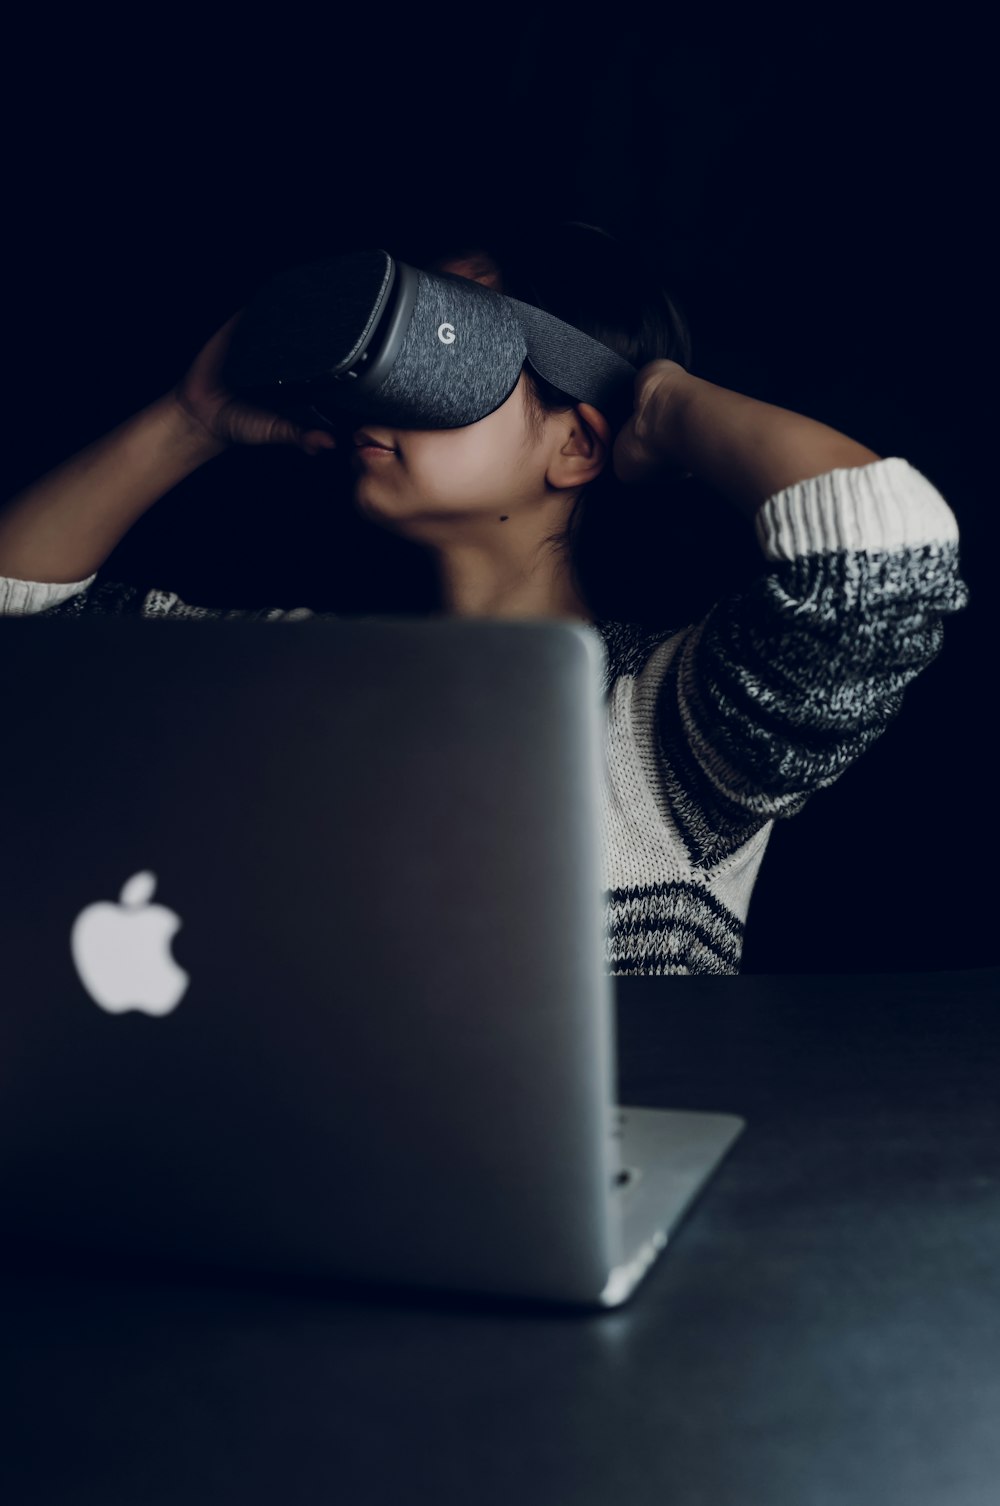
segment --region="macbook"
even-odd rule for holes
[[[613,981],[604,953],[598,789],[603,776],[605,643],[595,627],[558,620],[318,617],[290,622],[41,617],[0,621],[4,817],[0,885],[0,1222],[5,1240],[282,1274],[354,1279],[612,1308],[628,1298],[743,1126],[737,1115],[628,1107],[616,1102]]]

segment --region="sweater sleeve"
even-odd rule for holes
[[[47,583],[28,581],[0,576],[0,615],[33,615],[41,613],[70,600],[81,593],[87,593],[96,579],[96,573],[82,581],[67,583]]]
[[[661,791],[695,864],[708,867],[726,858],[768,821],[797,814],[811,793],[830,785],[873,743],[900,710],[903,690],[941,651],[943,617],[966,606],[969,592],[959,573],[957,521],[933,484],[902,457],[889,457],[861,467],[841,468],[795,484],[768,498],[755,517],[756,534],[768,567],[747,589],[714,605],[701,621],[676,637],[647,668],[660,678],[654,706]]]
[[[195,606],[182,600],[176,593],[158,588],[147,589],[126,583],[98,579],[99,571],[84,580],[72,583],[47,583],[24,581],[0,576],[0,615],[70,616],[93,615],[122,615],[156,618],[211,620],[241,618],[267,620],[296,621],[316,615],[309,608],[301,607],[288,610],[282,608],[232,609]]]

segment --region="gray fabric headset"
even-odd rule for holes
[[[573,399],[596,406],[616,432],[631,414],[636,368],[602,343],[545,311],[453,273],[427,273],[394,258],[387,250],[354,252],[282,271],[273,277],[253,296],[233,334],[221,378],[231,391],[302,421],[332,427],[340,415],[402,428],[445,429],[473,424],[501,406],[515,389],[523,363]]]

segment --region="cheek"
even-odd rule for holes
[[[498,446],[493,436],[470,431],[454,431],[446,436],[435,436],[427,442],[418,441],[407,455],[407,467],[414,482],[421,489],[443,496],[468,497],[491,486],[495,487],[509,465],[510,458],[502,444]]]

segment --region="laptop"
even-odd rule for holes
[[[612,978],[605,960],[598,787],[603,774],[605,645],[596,628],[563,621],[393,617],[189,620],[10,618],[0,621],[4,843],[0,872],[0,1228],[4,1241],[274,1273],[614,1308],[630,1295],[744,1125],[738,1116],[617,1105]]]

